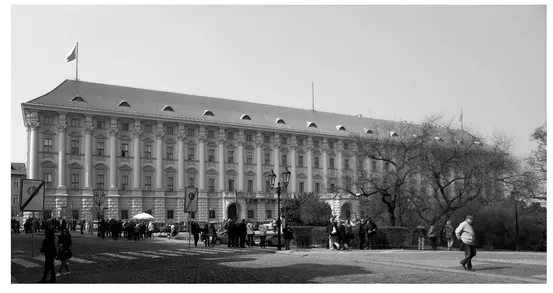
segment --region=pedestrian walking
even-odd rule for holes
[[[293,234],[293,230],[290,228],[288,223],[286,223],[283,231],[285,244],[285,248],[286,250],[290,250],[290,242],[293,238],[294,240]]]
[[[228,229],[227,231],[229,239],[228,247],[235,247],[235,241],[237,230],[237,228],[235,223],[233,220],[229,219],[228,224]]]
[[[427,235],[430,241],[432,250],[437,250],[437,236],[436,229],[434,223],[431,223],[430,227],[429,228],[428,233]]]
[[[55,241],[55,236],[54,231],[51,228],[45,229],[45,238],[43,241],[40,251],[42,253],[45,255],[44,269],[42,278],[37,283],[45,283],[47,282],[52,283],[56,283],[56,278],[54,262],[55,258],[56,258],[57,252]],[[50,273],[51,279],[47,280],[48,273]]]
[[[80,233],[83,234],[84,234],[84,232],[85,220],[82,220],[81,222],[80,229]]]
[[[194,240],[194,244],[197,248],[198,239],[199,241],[199,236],[201,232],[201,229],[198,223],[194,221],[192,222],[191,223],[191,232],[193,236]]]
[[[451,250],[453,243],[454,228],[453,227],[450,220],[449,219],[446,223],[446,224],[444,227],[444,231],[445,237],[447,241],[447,246],[449,251],[451,251]]]
[[[465,252],[465,257],[460,263],[463,267],[465,269],[469,271],[474,271],[471,260],[476,254],[476,250],[474,245],[475,243],[475,238],[474,231],[472,225],[473,221],[473,217],[471,215],[467,215],[465,221],[461,223],[455,230],[456,238],[462,242],[462,247]]]
[[[426,233],[426,229],[423,223],[422,222],[415,228],[417,229],[418,243],[418,249],[420,250],[424,250],[424,245]]]
[[[260,246],[261,248],[265,248],[266,247],[265,242],[266,238],[267,228],[265,225],[260,225],[259,228],[260,242]]]
[[[376,237],[377,225],[373,222],[371,217],[369,217],[366,226],[367,235],[368,239],[367,238],[368,242],[367,245],[369,249],[371,249],[376,248],[376,244],[375,241]]]
[[[335,218],[332,224],[333,224],[333,229],[331,233],[333,245],[335,246],[332,248],[336,247],[337,251],[341,249],[339,238],[338,220],[336,219]]]
[[[210,246],[214,246],[217,238],[217,230],[214,223],[211,223],[210,227],[209,228]]]
[[[251,222],[248,222],[246,226],[247,234],[247,244],[250,248],[254,246],[255,245],[254,240],[254,231],[253,226]]]
[[[60,235],[58,237],[58,245],[57,243],[58,248],[57,259],[61,261],[59,272],[56,274],[56,278],[62,275],[67,275],[71,274],[66,261],[72,257],[72,252],[70,248],[72,244],[71,236],[67,228],[63,228]],[[67,271],[63,274],[63,268]]]
[[[140,230],[140,224],[138,223],[136,223],[134,227],[133,236],[135,241],[139,241],[140,235],[139,236]]]
[[[209,236],[209,229],[208,224],[205,224],[203,230],[202,228],[202,233],[201,237],[205,247],[209,246],[210,241]]]
[[[333,223],[334,217],[330,217],[329,222],[327,226],[328,244],[328,249],[330,250],[334,250],[334,243],[332,234],[333,234],[334,229],[334,225]]]
[[[240,248],[245,248],[245,244],[247,232],[247,228],[246,223],[244,218],[239,224],[238,231],[239,236]]]
[[[359,244],[359,249],[362,250],[364,249],[365,233],[365,221],[366,220],[362,219],[359,222],[358,232]]]
[[[338,227],[339,237],[339,242],[342,250],[350,250],[350,249],[347,242],[347,231],[344,220],[340,221],[340,226]]]

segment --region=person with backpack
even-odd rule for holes
[[[58,237],[58,245],[57,243],[58,248],[57,259],[61,261],[59,272],[56,274],[56,278],[62,275],[67,275],[71,274],[66,261],[72,257],[72,252],[70,248],[72,245],[72,241],[71,236],[67,228],[62,228],[61,233]],[[63,268],[66,268],[66,273],[63,273]]]

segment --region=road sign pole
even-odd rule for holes
[[[189,235],[188,233],[189,243],[189,249],[191,246],[190,242],[191,227],[190,214],[189,212],[188,223],[189,221],[188,225],[189,223],[188,227],[189,227],[188,231]]]

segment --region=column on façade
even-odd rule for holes
[[[263,137],[261,132],[257,132],[255,140],[256,150],[256,177],[257,193],[263,193],[263,183],[262,154],[261,147],[263,143]],[[257,216],[264,219],[267,217],[263,214],[266,210],[266,200],[257,200]]]
[[[186,135],[186,129],[184,124],[180,123],[178,125],[177,140],[178,138],[178,152],[177,156],[178,162],[177,179],[178,183],[177,198],[176,217],[179,222],[187,220],[184,212],[185,182],[185,166],[184,162],[185,156],[184,148],[185,150],[184,142]]]
[[[291,169],[289,170],[291,174],[290,175],[290,180],[288,189],[291,193],[295,193],[297,190],[297,185],[296,180],[297,182],[296,167],[296,155],[297,141],[297,137],[294,135],[291,136],[290,146],[291,154],[290,159]]]
[[[110,152],[109,157],[109,190],[107,199],[108,209],[108,214],[110,218],[118,219],[120,218],[119,211],[119,194],[117,184],[117,176],[118,172],[117,165],[117,144],[118,120],[114,117],[110,117],[109,131],[110,137],[110,144],[109,148]]]
[[[91,179],[92,177],[92,134],[93,128],[92,117],[87,115],[85,118],[84,126],[85,136],[84,146],[85,152],[84,181],[84,185],[82,193],[82,197],[81,202],[83,211],[88,211],[95,207],[93,199],[93,191]],[[58,204],[56,203],[56,209],[58,209]],[[56,202],[59,200],[56,197]]]
[[[58,184],[56,194],[67,194],[67,190],[65,182],[66,178],[66,130],[67,126],[66,115],[65,113],[58,113],[58,122],[57,124],[58,134]]]
[[[308,136],[307,139],[307,147],[306,145],[307,151],[307,180],[307,191],[308,193],[313,192],[313,164],[312,160],[313,156],[312,153],[313,147],[313,143],[312,136]]]
[[[280,154],[279,149],[281,144],[280,137],[278,133],[275,133],[274,136],[273,146],[274,158],[274,174],[276,175],[274,188],[275,187],[277,187],[280,182],[281,175],[280,168],[280,158],[279,160]],[[278,202],[277,200],[274,211],[275,210],[276,212],[278,208]],[[275,215],[275,218],[278,218],[278,215]],[[285,192],[281,192],[281,196],[282,198],[282,194]],[[282,184],[281,187],[283,187]]]
[[[239,130],[238,135],[238,141],[237,139],[238,148],[238,191],[243,192],[244,190],[244,180],[245,176],[244,163],[244,151],[245,135],[244,130]],[[246,209],[241,209],[244,210]]]
[[[342,177],[343,163],[342,159],[343,147],[343,143],[340,139],[336,144],[336,159],[337,175],[336,173],[337,180],[337,184],[341,189],[342,187]]]
[[[323,185],[322,187],[325,192],[325,194],[329,187],[328,184],[328,154],[329,146],[327,138],[323,138],[322,143],[322,149],[321,147],[322,153],[322,158],[323,178]]]
[[[140,176],[141,172],[140,157],[140,140],[142,132],[141,122],[137,119],[135,119],[132,132],[133,134],[133,189],[131,203],[131,210],[132,214],[131,216],[142,212],[142,192]]]
[[[165,193],[163,185],[164,172],[163,167],[163,147],[164,125],[162,121],[157,121],[156,134],[156,187],[155,192],[154,203],[155,207],[153,212],[156,219],[166,221]]]
[[[207,193],[205,187],[205,176],[206,172],[205,153],[206,130],[204,126],[200,126],[199,131],[198,139],[199,153],[199,171],[198,194],[198,220],[203,221],[208,221],[208,202]]]
[[[225,167],[224,155],[226,138],[225,129],[223,128],[219,128],[218,143],[218,169],[219,167],[218,174],[218,186],[219,192],[223,193],[225,189],[225,170],[224,165]]]
[[[29,140],[29,150],[28,175],[28,179],[39,179],[38,170],[38,134],[39,120],[37,111],[25,111],[25,125],[30,133]]]

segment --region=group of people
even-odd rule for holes
[[[17,219],[13,218],[12,218],[11,222],[11,226],[12,234],[19,234],[20,232],[20,223]]]
[[[328,250],[350,250],[349,241],[355,238],[355,231],[354,226],[357,226],[357,236],[359,240],[359,249],[363,250],[366,249],[371,249],[375,247],[375,236],[377,228],[376,224],[372,220],[371,218],[358,220],[356,224],[348,220],[341,220],[331,216],[327,229],[328,239]],[[365,247],[365,240],[367,240],[367,244]]]
[[[194,239],[194,243],[195,247],[200,239],[206,247],[215,245],[217,240],[217,230],[213,222],[209,225],[206,223],[202,229],[198,223],[194,221],[191,224],[191,233]]]
[[[45,255],[44,269],[42,278],[37,283],[56,283],[56,278],[65,275],[71,274],[67,262],[72,256],[71,248],[72,244],[71,234],[69,233],[69,229],[65,228],[66,227],[60,229],[60,235],[58,235],[58,241],[56,246],[55,239],[55,231],[50,227],[48,226],[44,228],[45,238],[39,251]],[[55,274],[55,267],[54,262],[56,259],[60,260],[59,272]],[[50,278],[48,281],[48,274],[50,274]],[[64,268],[66,272],[62,272]]]

